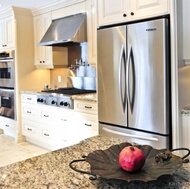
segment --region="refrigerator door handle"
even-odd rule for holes
[[[126,95],[123,96],[123,93],[122,80],[123,82],[122,78],[123,74],[122,76],[122,64],[124,67],[125,68],[125,51],[124,45],[122,45],[120,55],[119,71],[119,85],[120,97],[122,105],[123,111],[124,112],[125,112],[126,100]],[[127,72],[123,73],[126,74],[126,73]],[[124,72],[125,70],[124,68]],[[124,86],[126,86],[125,84]],[[124,90],[125,92],[125,89]]]
[[[132,138],[140,139],[145,140],[153,141],[157,142],[159,140],[157,138],[149,137],[142,136],[130,134],[125,133],[113,130],[103,127],[102,129],[107,132],[120,135]]]
[[[127,91],[127,98],[131,113],[133,112],[134,101],[135,97],[135,77],[134,60],[132,47],[131,43],[129,47],[127,62],[126,65],[126,83],[127,87],[126,85]],[[130,74],[130,69],[131,68],[132,73],[132,77],[131,79]],[[132,90],[131,92],[130,90],[130,86],[132,89]],[[132,82],[129,81],[132,79],[132,81]],[[129,85],[132,84],[131,86]],[[131,93],[132,92],[132,95]]]

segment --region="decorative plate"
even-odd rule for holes
[[[171,153],[171,156],[166,161],[158,162],[157,164],[155,157],[162,153],[162,154],[168,150],[164,149],[160,149],[162,150],[155,149],[148,145],[134,145],[143,151],[146,159],[145,163],[142,169],[135,173],[130,173],[123,170],[120,166],[118,162],[118,158],[119,154],[124,147],[133,145],[126,142],[118,145],[114,145],[109,148],[105,150],[97,150],[91,153],[87,156],[83,156],[84,159],[78,160],[73,161],[69,164],[72,169],[78,172],[84,173],[92,175],[91,179],[95,179],[98,177],[109,179],[114,179],[123,180],[128,182],[133,181],[143,181],[145,182],[155,180],[159,177],[163,175],[172,175],[176,170],[180,168],[185,161],[184,158],[190,155],[190,150],[185,148],[176,149],[170,151],[183,150],[187,150],[188,154],[182,158]],[[72,164],[79,161],[85,161],[89,163],[91,167],[91,173],[85,171],[79,170],[72,166]]]

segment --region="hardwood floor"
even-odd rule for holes
[[[3,134],[0,134],[0,167],[20,161],[36,156],[49,152],[49,150],[45,149],[27,142],[18,143],[18,144],[14,142],[13,138],[10,137]]]

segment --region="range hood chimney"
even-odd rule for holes
[[[86,21],[86,15],[85,13],[81,13],[79,14],[73,15],[66,17],[61,18],[56,20],[53,20],[50,26],[41,40],[37,45],[40,46],[61,46],[66,47],[72,45],[76,45],[85,42],[87,42]]]

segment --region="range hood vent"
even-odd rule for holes
[[[65,46],[76,45],[85,42],[87,42],[86,21],[86,14],[82,13],[78,14],[62,18],[55,20],[53,20],[50,26],[41,40],[37,45],[40,46],[62,46],[67,47]]]

